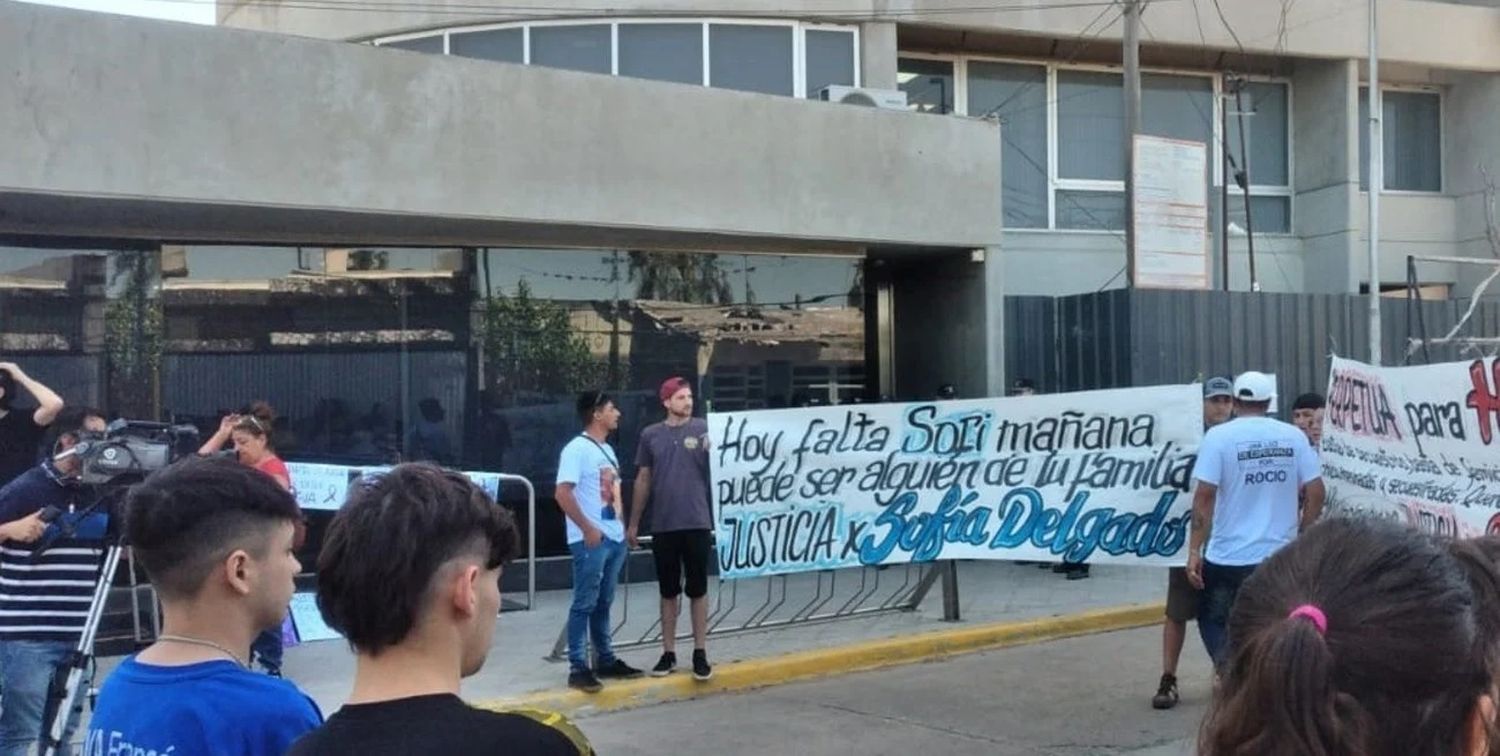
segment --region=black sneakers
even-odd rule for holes
[[[707,660],[705,650],[699,649],[694,651],[692,664],[694,678],[699,681],[707,681],[711,679],[713,675],[712,667]]]
[[[588,693],[596,693],[602,690],[603,686],[597,676],[590,670],[585,669],[580,671],[571,671],[568,678],[568,687]]]
[[[596,671],[598,677],[602,679],[632,679],[641,677],[645,674],[640,670],[632,667],[617,658],[608,664],[601,664]]]
[[[1179,700],[1179,695],[1176,676],[1168,674],[1164,674],[1161,679],[1158,691],[1152,699],[1152,708],[1159,710],[1173,709]]]
[[[651,677],[665,677],[675,671],[677,660],[674,652],[665,652],[650,672]]]

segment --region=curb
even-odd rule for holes
[[[604,690],[594,695],[568,689],[545,690],[517,697],[473,702],[476,707],[498,711],[528,709],[556,712],[569,716],[604,713],[728,692],[742,691],[799,681],[941,659],[949,656],[1152,625],[1162,621],[1163,607],[1159,604],[1127,606],[1025,621],[997,623],[896,637],[719,665],[711,682],[699,683],[683,670],[664,678],[648,678],[607,683]]]

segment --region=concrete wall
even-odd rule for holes
[[[0,219],[0,233],[56,232],[62,222],[87,227],[107,202],[132,203],[143,215],[120,211],[100,233],[173,233],[173,225],[211,235],[217,218],[235,215],[275,236],[277,219],[304,213],[340,214],[327,229],[359,228],[372,218],[435,219],[468,231],[448,240],[499,246],[548,229],[577,229],[567,243],[625,241],[662,246],[890,245],[970,248],[999,243],[999,147],[994,124],[692,87],[375,49],[370,47],[0,2]]]
[[[1500,254],[1486,237],[1485,190],[1487,181],[1500,185],[1500,76],[1485,74],[1469,74],[1458,78],[1448,89],[1445,104],[1447,152],[1445,170],[1446,188],[1453,201],[1455,231],[1451,254],[1469,257],[1488,257]],[[1473,281],[1476,267],[1458,272]],[[1420,270],[1425,277],[1428,267],[1424,265]]]
[[[500,0],[428,0],[412,10],[357,12],[290,6],[246,0],[219,0],[220,21],[226,25],[325,38],[360,39],[397,32],[473,23],[516,20],[514,5]],[[1038,0],[1035,10],[1009,8],[975,12],[974,0],[913,0],[896,4],[882,0],[797,0],[776,5],[802,17],[841,21],[884,20],[985,32],[1010,32],[1071,40],[1097,16],[1100,9],[1068,0]],[[1482,71],[1500,71],[1500,9],[1411,0],[1381,0],[1382,56],[1385,60]],[[1324,1],[1287,4],[1284,25],[1277,4],[1262,0],[1218,0],[1226,19],[1247,50],[1320,58],[1356,58],[1364,55],[1367,45],[1364,3]],[[1213,9],[1182,2],[1156,4],[1147,15],[1152,41],[1163,45],[1206,46],[1233,51],[1239,46]],[[611,5],[612,14],[626,16],[634,9],[695,13],[711,7],[715,16],[766,15],[766,4],[758,0],[626,0]],[[596,0],[545,0],[531,17],[551,18],[598,14]],[[1100,33],[1101,40],[1119,40],[1122,34],[1118,22]],[[483,13],[485,1],[494,3],[496,13]]]

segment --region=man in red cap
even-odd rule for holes
[[[707,423],[692,416],[694,396],[690,384],[679,376],[664,381],[658,393],[667,413],[665,420],[645,428],[640,435],[636,457],[637,473],[627,538],[632,547],[637,546],[641,518],[649,503],[651,510],[652,548],[660,590],[663,655],[650,674],[661,678],[676,670],[676,629],[682,592],[690,599],[694,646],[692,666],[695,679],[705,682],[713,676],[706,655],[708,603],[706,597],[708,567],[713,554]]]

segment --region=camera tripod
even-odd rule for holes
[[[94,645],[117,568],[126,547],[116,525],[119,520],[109,505],[114,497],[106,493],[87,508],[72,516],[74,527],[102,509],[109,518],[105,538],[106,546],[82,631],[73,651],[55,671],[48,691],[47,702],[43,712],[40,755],[54,756],[63,745],[69,721],[76,710],[81,715],[85,692],[83,688],[95,664]],[[51,546],[51,542],[40,544],[31,556],[34,561]],[[61,526],[65,535],[69,528]]]

